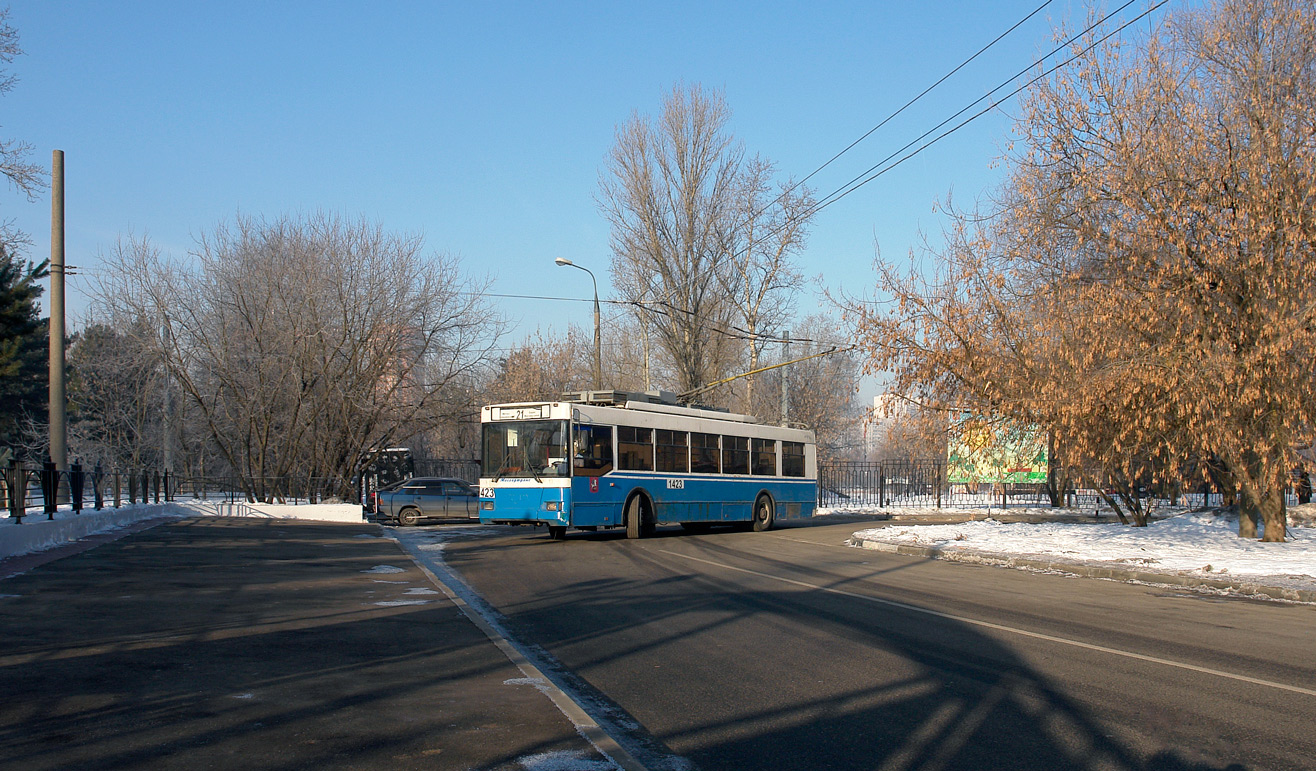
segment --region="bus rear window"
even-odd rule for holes
[[[620,469],[629,470],[651,471],[654,467],[654,452],[652,440],[652,429],[623,426],[618,426],[618,464]]]

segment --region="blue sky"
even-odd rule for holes
[[[186,254],[197,234],[235,216],[326,210],[378,220],[391,230],[423,233],[428,249],[459,254],[469,271],[493,275],[496,293],[589,297],[588,276],[552,265],[560,255],[594,270],[607,296],[608,230],[594,202],[601,167],[617,126],[636,112],[654,113],[672,85],[683,80],[722,90],[733,112],[731,129],[747,148],[776,162],[783,176],[803,177],[1042,2],[737,3],[75,2],[12,0],[11,17],[26,53],[10,66],[21,82],[0,101],[0,136],[32,142],[35,160],[48,164],[51,148],[66,151],[67,262],[90,271],[122,233],[147,234],[165,251]],[[933,207],[950,192],[967,204],[999,181],[997,159],[1008,140],[1013,102],[817,215],[802,268],[828,286],[861,293],[872,281],[875,243],[887,258],[899,257],[943,224]],[[970,66],[810,181],[824,195],[1051,49],[1053,25],[1083,18],[1080,4],[1057,0]],[[591,322],[586,303],[498,300],[523,333]],[[11,189],[0,193],[0,214],[32,235],[34,258],[49,254],[49,200],[28,203]],[[85,275],[70,286],[70,311],[84,308]]]

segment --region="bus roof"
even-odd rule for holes
[[[718,428],[718,425],[737,424],[743,427],[732,432],[749,436],[787,438],[796,441],[815,442],[813,432],[806,429],[765,424],[756,417],[717,410],[627,399],[618,403],[603,399],[577,400],[565,398],[557,402],[519,402],[484,406],[482,410],[482,422],[528,419],[570,418],[573,411],[590,415],[592,419],[664,428],[664,419],[696,419],[702,426],[690,425],[690,430],[700,430],[708,432],[727,432],[729,428]],[[604,393],[630,396],[625,392],[585,392],[595,396]],[[627,413],[634,418],[621,418]]]

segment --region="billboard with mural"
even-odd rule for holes
[[[1046,435],[1034,427],[1016,427],[993,422],[977,416],[966,416],[952,424],[948,444],[947,482],[953,484],[994,483],[1045,483],[1047,478],[1048,458]]]

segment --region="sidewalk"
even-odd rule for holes
[[[0,668],[5,696],[0,706],[0,768],[33,769],[150,767],[589,769],[614,768],[402,551],[373,525],[194,517],[166,522],[0,580]]]

